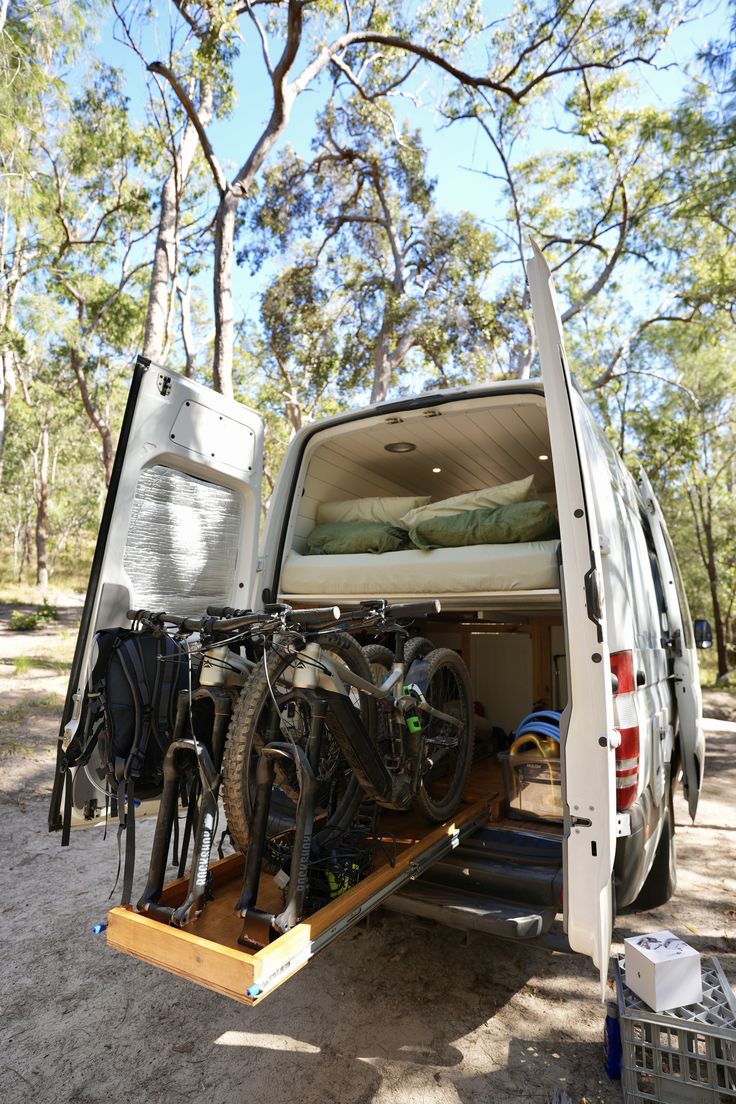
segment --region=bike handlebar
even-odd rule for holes
[[[281,613],[285,614],[286,621],[298,625],[328,625],[340,619],[340,609],[336,606],[293,611],[289,606],[272,606],[261,612],[233,610],[234,616],[229,614],[230,607],[207,607],[208,616],[197,618],[184,617],[164,612],[155,612],[144,610],[128,610],[126,616],[130,621],[142,621],[157,625],[170,624],[178,627],[187,632],[224,633],[251,626],[278,625]],[[225,614],[221,618],[213,615],[214,610],[221,611]]]

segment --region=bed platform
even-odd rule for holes
[[[427,550],[412,549],[379,554],[302,555],[292,550],[286,555],[281,576],[280,598],[293,603],[311,601],[327,594],[331,602],[348,604],[378,594],[391,600],[419,594],[440,598],[446,607],[452,604],[451,598],[461,598],[466,605],[470,596],[500,597],[504,605],[555,605],[559,603],[558,540],[514,544],[478,545]]]

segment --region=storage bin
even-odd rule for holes
[[[500,753],[499,758],[502,764],[505,790],[509,815],[522,818],[562,819],[562,809],[560,771],[560,759],[527,754],[512,758],[508,753]]]
[[[654,1014],[625,984],[623,958],[614,960],[622,1049],[622,1087],[626,1104],[736,1104],[736,1002],[728,982],[716,958],[701,959],[703,994],[702,1001],[688,1006]]]

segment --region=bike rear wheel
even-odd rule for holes
[[[438,718],[430,717],[424,731],[423,775],[416,799],[416,805],[429,820],[440,822],[454,815],[460,805],[472,763],[474,740],[474,715],[469,673],[459,656],[450,649],[438,648],[423,658],[428,667],[425,697],[429,705],[461,721],[460,728]]]
[[[261,747],[275,740],[292,739],[305,750],[311,727],[311,710],[306,702],[295,702],[278,709],[274,698],[290,690],[294,658],[271,650],[251,675],[242,691],[229,725],[223,759],[223,803],[231,838],[238,849],[245,852],[248,846],[255,791],[255,772]],[[316,815],[323,817],[323,827],[338,832],[348,828],[355,817],[364,795],[327,725],[325,725],[317,771],[319,785]],[[272,795],[267,833],[268,839],[284,834],[294,827],[299,790],[294,765],[279,762]],[[319,637],[323,650],[341,661],[358,675],[371,682],[371,670],[357,642],[347,634],[336,632]],[[350,695],[371,737],[375,739],[375,705],[371,698],[356,693]],[[274,873],[280,863],[265,855],[264,868]]]

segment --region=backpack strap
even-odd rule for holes
[[[70,837],[73,797],[73,780],[71,772],[68,767],[63,773],[64,799],[61,846],[69,846]]]
[[[179,657],[176,652],[172,653],[168,647],[169,637],[164,634],[157,638],[156,669],[153,693],[153,715],[154,735],[165,755],[172,732],[171,714],[172,710],[172,699],[177,689],[177,678],[179,667]]]
[[[121,647],[118,651],[118,656],[121,666],[129,685],[135,709],[135,733],[131,750],[125,765],[124,778],[138,777],[144,761],[151,733],[151,694],[142,657],[140,642],[134,637],[127,642],[131,647]]]

